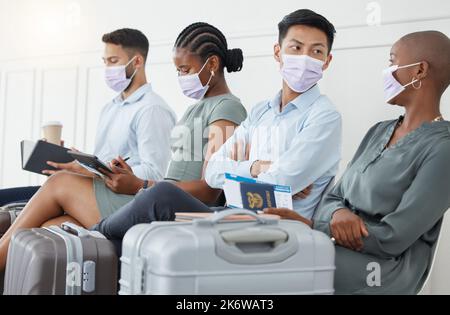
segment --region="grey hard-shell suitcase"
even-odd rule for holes
[[[0,207],[0,237],[4,235],[10,227],[13,224],[17,217],[26,205],[26,203],[12,203],[14,204],[9,204],[2,207]]]
[[[92,232],[70,223],[64,223],[61,227],[53,226],[49,228],[37,228],[18,231],[13,235],[9,249],[4,286],[4,295],[117,295],[118,265],[118,259],[113,244],[97,232]]]
[[[275,220],[261,217],[252,212],[244,210],[228,210],[214,214],[211,218],[195,220],[187,223],[169,222],[159,222],[138,225],[129,230],[124,239],[121,261],[120,295],[142,294],[185,295],[255,295],[278,294],[334,294],[333,286],[335,266],[334,262],[335,252],[333,243],[325,234],[313,230],[305,224],[295,221]],[[255,220],[236,222],[223,221],[228,215],[243,214],[253,216]]]

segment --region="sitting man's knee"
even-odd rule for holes
[[[163,181],[155,184],[150,190],[154,192],[155,194],[158,193],[160,194],[173,193],[179,188],[172,183],[171,182]]]
[[[148,204],[152,201],[159,199],[169,194],[173,194],[173,189],[176,188],[173,184],[166,182],[161,182],[157,183],[152,187],[136,195],[135,200],[137,203],[142,204]]]
[[[153,191],[153,196],[158,203],[165,205],[170,204],[181,194],[185,192],[180,188],[170,182],[160,182],[151,189],[149,189]]]
[[[172,217],[171,213],[166,213],[167,209],[171,209],[170,205],[174,198],[176,198],[176,192],[180,190],[177,186],[169,182],[159,182],[149,189],[142,192],[136,196],[134,205],[137,211],[142,211],[145,216],[152,213],[158,217],[166,218],[170,218]]]

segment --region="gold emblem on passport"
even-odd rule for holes
[[[264,202],[262,197],[260,194],[256,193],[247,192],[248,201],[249,203],[249,207],[252,209],[258,208],[262,208]]]

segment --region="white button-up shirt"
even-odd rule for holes
[[[124,158],[131,158],[127,162],[131,167],[135,175],[141,179],[160,180],[164,177],[171,157],[170,140],[171,132],[176,122],[176,115],[163,99],[152,90],[151,84],[145,84],[124,101],[120,95],[104,107],[101,113],[98,127],[94,154],[107,163],[120,155]]]
[[[274,99],[260,103],[253,108],[249,116],[236,131],[234,135],[212,156],[207,166],[205,177],[208,184],[214,188],[222,188],[224,183],[224,174],[228,173],[251,178],[250,169],[255,160],[273,161],[271,168],[257,176],[259,180],[267,183],[291,186],[294,195],[313,184],[312,194],[303,200],[293,200],[294,210],[306,218],[311,218],[322,196],[323,192],[330,181],[337,173],[341,157],[342,125],[341,116],[329,99],[321,94],[317,85],[289,103],[280,111],[281,91]],[[250,156],[248,161],[234,161],[229,157],[234,143],[251,144]]]

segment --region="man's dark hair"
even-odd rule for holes
[[[331,52],[336,32],[335,27],[325,17],[310,10],[306,9],[300,9],[284,17],[282,21],[278,24],[279,32],[279,41],[280,45],[286,36],[290,27],[297,25],[304,25],[316,28],[322,31],[326,34],[328,41],[328,46],[329,52]]]
[[[133,29],[125,28],[124,29],[120,29],[104,35],[103,36],[102,40],[104,43],[118,45],[122,46],[125,50],[128,50],[133,53],[137,51],[143,56],[146,61],[148,55],[149,49],[149,42],[147,38],[141,31]]]

